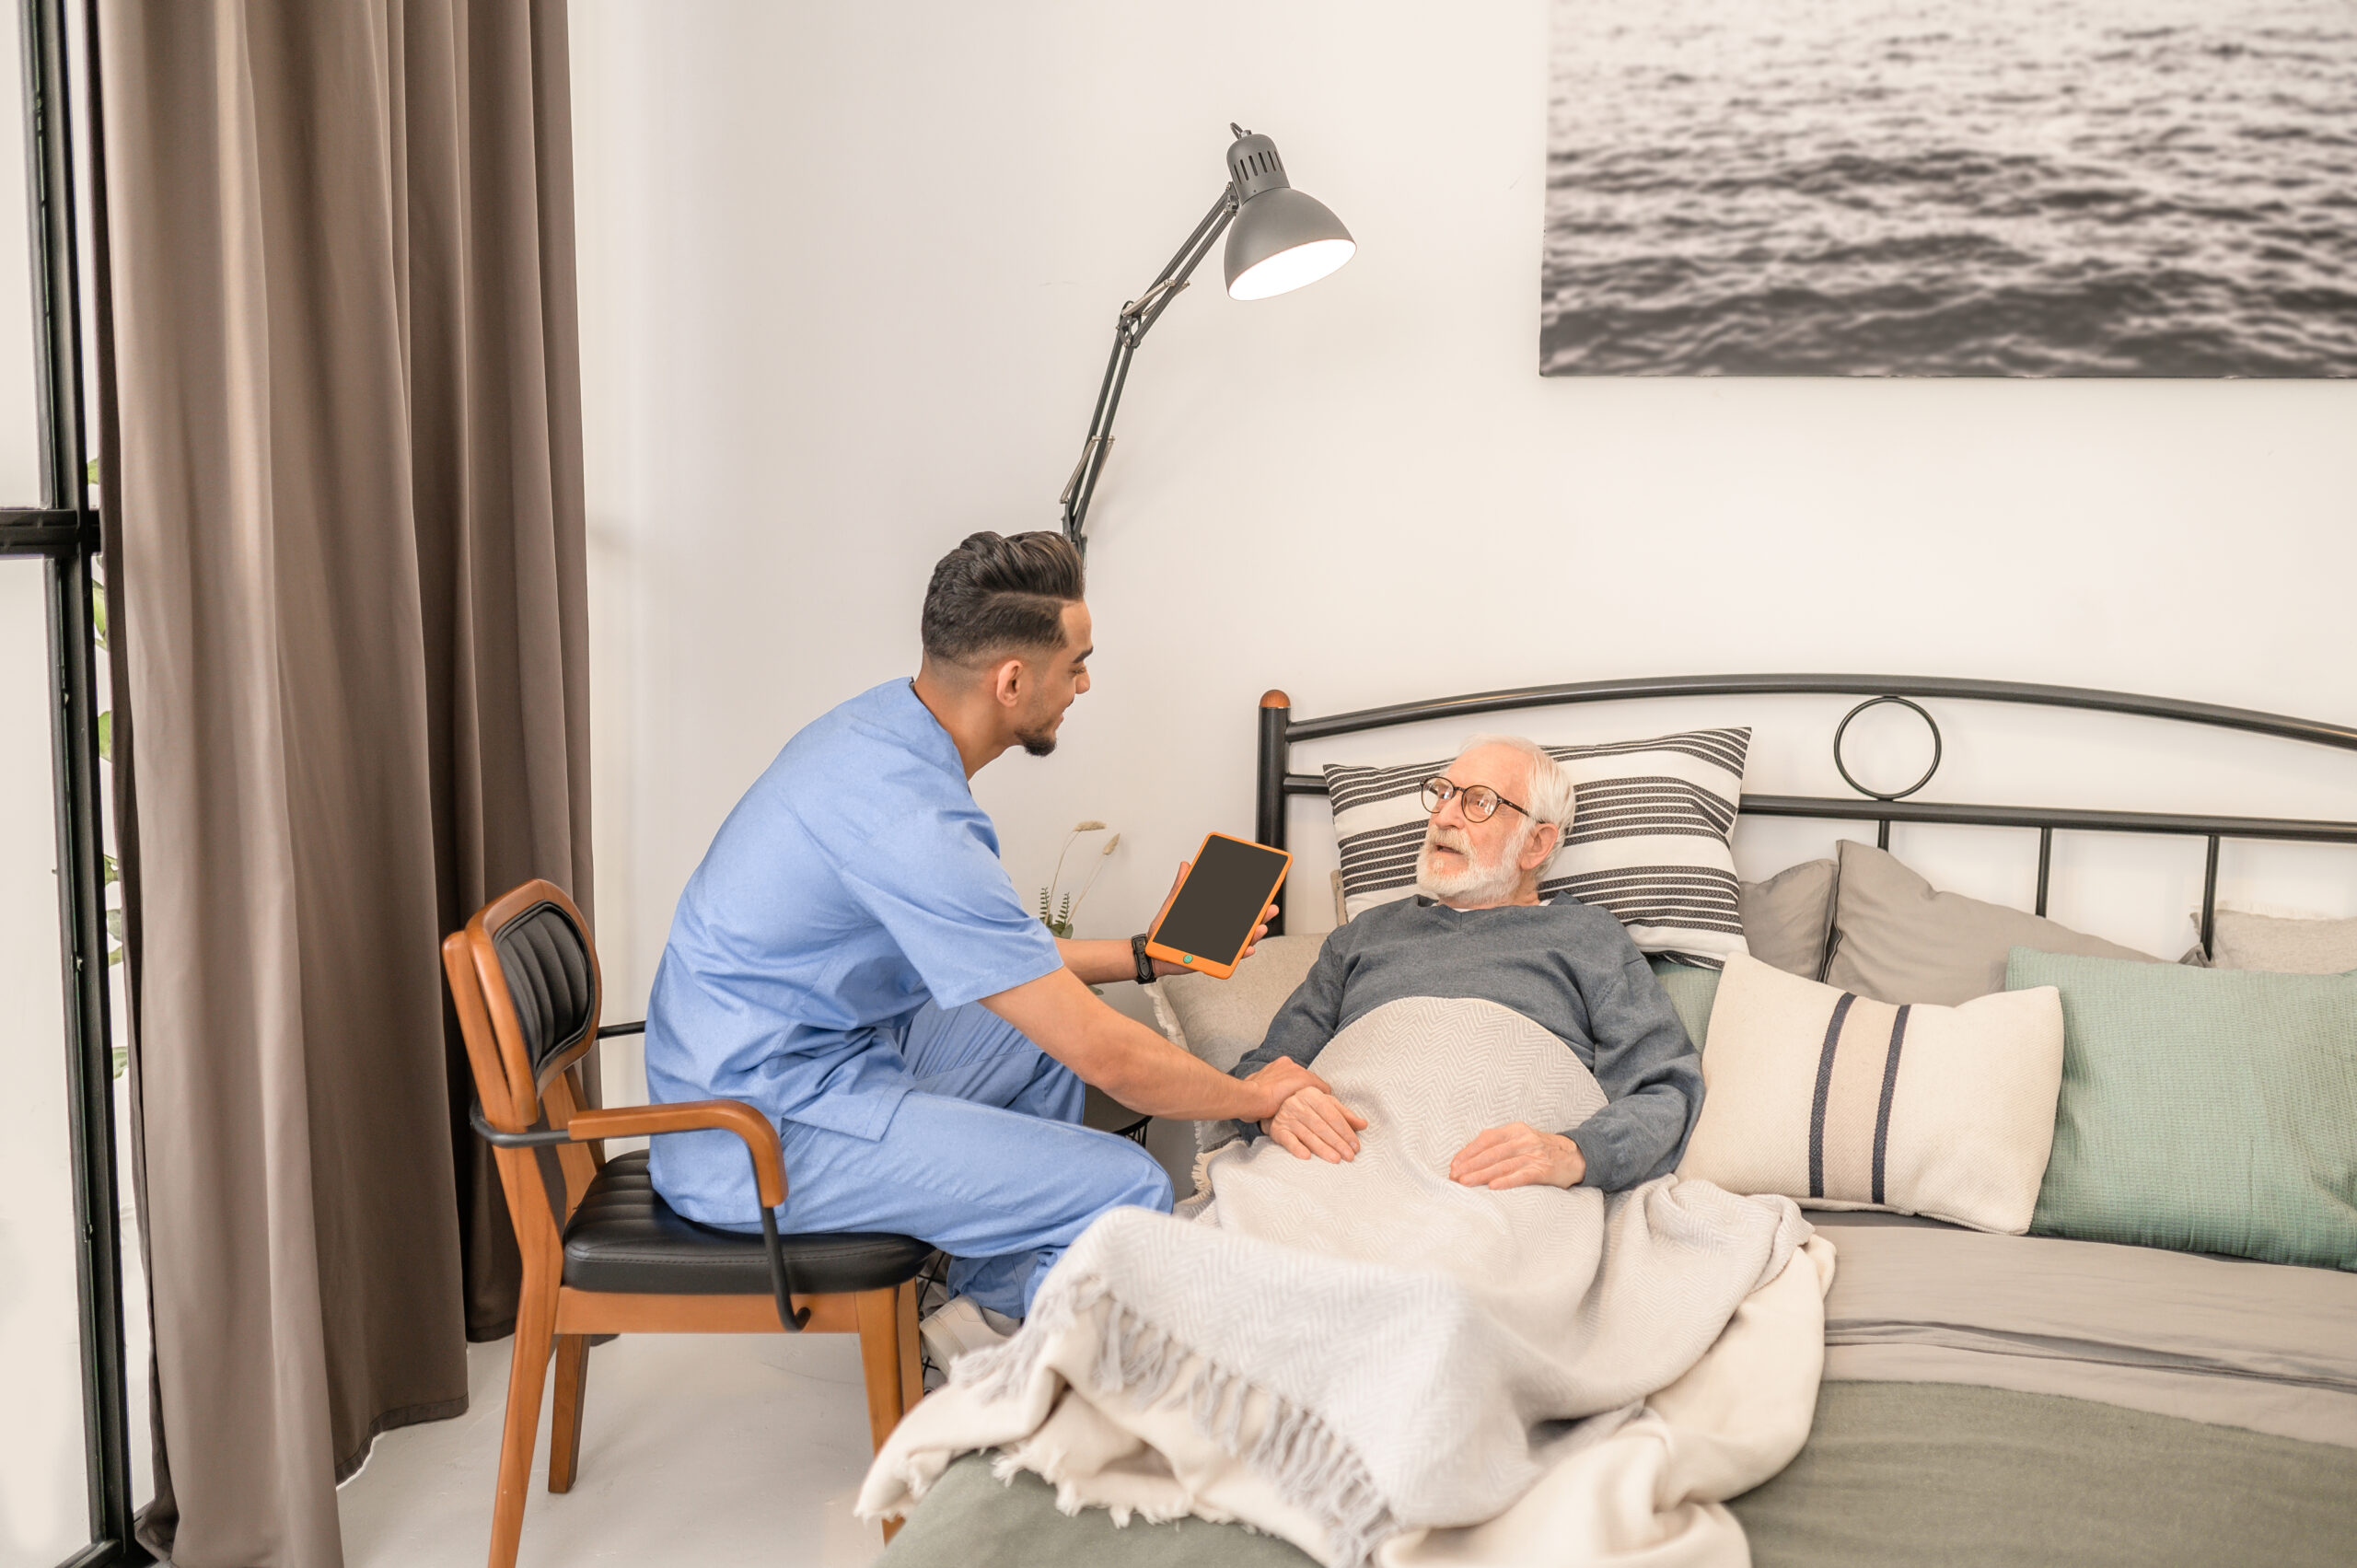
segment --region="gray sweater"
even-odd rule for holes
[[[1701,1108],[1703,1091],[1700,1057],[1663,988],[1617,918],[1564,896],[1545,904],[1459,912],[1421,896],[1369,910],[1330,934],[1306,979],[1278,1012],[1262,1042],[1232,1070],[1243,1077],[1283,1055],[1309,1066],[1335,1033],[1387,1002],[1411,997],[1478,998],[1507,1006],[1557,1035],[1596,1076],[1608,1102],[1576,1128],[1561,1129],[1580,1146],[1586,1165],[1582,1185],[1621,1191],[1675,1168]]]

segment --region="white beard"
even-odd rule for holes
[[[1484,863],[1473,862],[1469,852],[1470,848],[1460,830],[1435,827],[1428,830],[1426,843],[1418,859],[1417,891],[1436,900],[1461,900],[1479,904],[1502,902],[1515,891],[1524,875],[1516,861],[1532,830],[1527,823],[1501,847],[1493,860]],[[1434,848],[1442,844],[1466,854],[1468,863],[1457,870],[1443,871],[1434,865]]]

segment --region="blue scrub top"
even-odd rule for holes
[[[974,801],[953,739],[902,679],[847,701],[795,735],[727,818],[681,896],[651,994],[645,1044],[649,1089],[657,1103],[723,1097],[748,1101],[772,1116],[872,1140],[882,1136],[911,1081],[899,1047],[910,1020],[928,1000],[950,1009],[1051,974],[1062,962],[1051,933],[1021,902],[1002,865],[993,825]],[[725,1217],[701,1198],[742,1200],[749,1172],[740,1143],[722,1134],[691,1133],[653,1139],[653,1177],[669,1202],[693,1217]]]

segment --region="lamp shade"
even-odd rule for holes
[[[1224,267],[1229,295],[1237,299],[1262,299],[1316,282],[1341,267],[1355,251],[1355,242],[1337,216],[1325,204],[1292,187],[1271,140],[1261,134],[1239,134],[1227,154],[1230,176],[1240,203],[1225,241]]]

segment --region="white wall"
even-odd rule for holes
[[[1316,288],[1256,305],[1225,299],[1212,265],[1142,349],[1091,531],[1097,680],[1050,761],[1008,757],[977,781],[1018,888],[1040,883],[1071,821],[1101,816],[1126,836],[1083,922],[1092,935],[1134,930],[1205,829],[1249,830],[1254,700],[1280,685],[1306,714],[1523,682],[1679,672],[1879,669],[2108,686],[2357,723],[2348,586],[2357,575],[2357,386],[2338,384],[1547,380],[1536,375],[1546,55],[1542,1],[1446,6],[1370,0],[1149,6],[1061,1],[846,5],[574,0],[575,120],[594,558],[599,916],[617,1007],[642,999],[678,890],[736,797],[794,730],[846,695],[913,668],[916,612],[929,564],[969,528],[1047,527],[1088,414],[1116,308],[1144,285],[1219,189],[1229,120],[1274,134],[1296,181],[1345,217],[1360,256]],[[1950,755],[1933,796],[2357,815],[2357,762],[2127,724],[1945,712]],[[2174,954],[2199,877],[2198,851],[2145,858],[2080,842],[2059,854],[2057,914]],[[1839,788],[1822,751],[1839,707],[1786,702],[1711,707],[1764,726],[1754,788]],[[2357,912],[2357,857],[2231,853],[2228,889],[2337,912]],[[2026,900],[2029,844],[1915,834],[1896,846],[1955,887]],[[1738,848],[1753,874],[1822,849],[1831,833],[1745,829]],[[1306,806],[1295,817],[1306,889],[1331,864]],[[1600,725],[1629,735],[1665,719],[1657,709]]]

